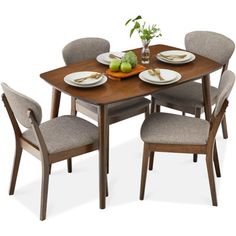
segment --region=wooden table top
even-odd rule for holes
[[[161,62],[156,59],[156,54],[162,51],[175,49],[179,49],[177,48],[165,45],[155,45],[150,47],[151,56],[150,59],[150,64],[145,67],[150,67],[154,68],[156,67],[175,70],[181,74],[182,76],[181,80],[173,84],[169,85],[161,86],[149,84],[144,82],[139,79],[138,75],[119,81],[108,79],[106,83],[98,87],[90,88],[81,88],[70,86],[64,82],[64,77],[69,73],[81,71],[88,71],[105,72],[108,67],[99,63],[95,60],[90,60],[77,64],[70,65],[46,72],[39,76],[56,89],[73,97],[77,97],[82,100],[95,104],[109,104],[131,98],[145,96],[182,83],[199,78],[210,73],[220,69],[222,65],[209,59],[196,54],[196,59],[190,63],[179,65],[173,65]],[[141,48],[133,50],[140,61]]]

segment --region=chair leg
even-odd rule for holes
[[[215,141],[214,148],[214,153],[213,160],[215,168],[216,174],[217,177],[221,177],[221,174],[219,162],[218,155],[216,142]]]
[[[76,104],[76,98],[72,97],[71,98],[71,114],[72,116],[76,116],[77,115]],[[71,159],[67,159],[67,165],[68,173],[71,173],[72,171],[72,161]],[[51,174],[51,171],[50,172]]]
[[[67,159],[67,165],[68,173],[72,173],[72,159],[70,158],[71,159]]]
[[[71,98],[71,115],[76,116],[77,115],[76,104],[76,98],[72,97]]]
[[[108,124],[107,131],[107,138],[106,136],[107,140],[107,158],[106,162],[107,170],[107,174],[109,174],[109,165],[110,167],[109,162],[109,126]]]
[[[40,220],[45,220],[46,218],[47,201],[48,194],[48,190],[49,174],[49,165],[47,164],[42,164],[42,175],[41,192],[41,198],[40,215]]]
[[[145,116],[145,120],[147,118],[150,113],[149,109],[150,107],[149,106],[145,109],[145,115],[144,113]]]
[[[197,162],[198,156],[198,154],[193,154],[193,162]]]
[[[215,206],[217,206],[217,200],[216,191],[215,184],[214,175],[213,166],[212,157],[211,159],[208,155],[206,158],[206,162],[208,174],[209,183],[210,187],[212,201],[212,205]]]
[[[161,108],[160,105],[156,104],[155,102],[155,98],[152,97],[151,109],[151,113],[158,112],[156,113],[160,112]],[[150,171],[153,170],[154,156],[154,152],[150,152],[149,165],[149,169]]]
[[[226,139],[228,138],[228,133],[227,128],[226,117],[224,114],[224,116],[221,123],[222,128],[223,138]]]
[[[155,98],[153,97],[151,97],[151,109],[150,113],[154,113],[156,108]]]
[[[154,159],[154,155],[155,153],[154,152],[150,152],[149,165],[149,169],[150,171],[153,170]]]
[[[195,116],[196,118],[200,118],[201,114],[201,109],[197,108],[196,108],[195,112]],[[193,162],[197,162],[198,156],[198,154],[193,154]]]
[[[52,164],[49,164],[49,174],[51,174],[51,172]]]
[[[144,198],[145,188],[146,182],[147,168],[148,166],[149,152],[148,148],[146,144],[144,144],[143,158],[142,167],[141,178],[140,195],[140,200],[143,200]]]
[[[22,151],[22,149],[19,144],[16,143],[15,155],[13,167],[12,172],[10,187],[9,191],[9,195],[13,195],[14,193],[16,181],[20,163]]]
[[[106,174],[106,198],[109,194],[108,187],[108,179]]]

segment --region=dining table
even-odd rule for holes
[[[150,46],[150,64],[144,65],[147,69],[152,68],[170,69],[180,73],[181,79],[174,83],[166,85],[159,85],[147,83],[139,79],[139,75],[135,75],[126,79],[118,80],[109,79],[103,84],[101,86],[89,88],[81,88],[72,86],[64,82],[64,77],[73,72],[86,71],[91,71],[105,73],[109,66],[100,63],[95,59],[83,61],[78,64],[73,64],[69,65],[42,73],[40,77],[52,86],[51,118],[54,118],[58,116],[61,94],[62,93],[95,105],[98,107],[99,152],[99,190],[100,208],[103,209],[106,207],[106,178],[107,170],[106,163],[109,144],[108,144],[109,140],[107,136],[108,125],[108,114],[107,109],[110,104],[134,98],[143,97],[157,93],[169,88],[175,86],[195,80],[200,79],[202,80],[203,97],[206,119],[209,120],[211,115],[210,73],[220,69],[223,65],[205,57],[195,54],[195,60],[185,64],[170,64],[157,60],[156,55],[161,52],[169,50],[183,50],[178,48],[161,44]],[[133,49],[139,60],[141,63],[141,48]]]

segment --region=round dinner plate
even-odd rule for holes
[[[176,79],[177,74],[176,73],[175,71],[166,69],[160,69],[160,73],[161,77],[165,80],[162,80],[157,76],[149,73],[149,70],[147,70],[143,72],[142,71],[142,76],[143,76],[148,80],[152,82],[154,82],[165,83],[173,80]]]
[[[110,54],[117,55],[117,56],[122,58],[123,57],[125,53],[123,52],[106,52],[108,53],[103,53],[97,56],[96,60],[102,64],[107,65],[109,65],[111,62],[112,58],[109,57]]]
[[[181,74],[175,71],[171,70],[164,69],[160,69],[160,72],[163,78],[165,78],[165,80],[164,81],[159,79],[155,76],[151,75],[150,74],[147,69],[139,74],[139,78],[143,81],[151,84],[160,85],[166,85],[174,83],[181,79]],[[171,76],[168,79],[167,75]]]
[[[64,78],[65,83],[76,87],[87,88],[95,87],[99,86],[103,84],[107,81],[107,77],[106,76],[102,74],[100,78],[99,79],[95,79],[91,78],[85,80],[85,81],[78,83],[74,82],[75,79],[78,79],[87,76],[97,72],[87,71],[82,71],[80,72],[76,72],[66,75]]]
[[[97,78],[91,78],[85,79],[85,80],[78,83],[74,81],[74,80],[86,77],[91,76],[96,73],[98,72],[86,71],[82,71],[80,72],[76,72],[66,75],[65,77],[67,81],[69,80],[75,84],[78,84],[82,86],[89,86],[93,84],[98,83],[102,78],[102,76],[100,76],[100,77],[96,79]]]
[[[159,53],[156,55],[157,59],[163,62],[171,64],[185,64],[190,62],[194,60],[195,60],[196,56],[192,53],[186,51],[178,50],[167,50],[169,51],[164,51]],[[172,57],[173,55],[173,59],[169,59],[168,56]],[[174,57],[175,55],[176,57],[175,59]],[[185,56],[183,57],[181,57],[181,56]]]

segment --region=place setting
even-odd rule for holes
[[[194,61],[196,57],[193,53],[181,50],[170,50],[166,51],[163,51],[157,54],[156,57],[158,60],[166,63],[173,64],[185,64]]]
[[[100,54],[96,57],[96,59],[97,61],[102,64],[106,65],[110,65],[110,64],[112,61],[112,59],[122,59],[122,57],[126,54],[123,52],[108,52]]]
[[[139,74],[139,78],[144,82],[156,85],[166,85],[174,83],[181,79],[181,74],[173,70],[163,69],[155,68],[153,69],[149,69],[144,71]]]
[[[64,79],[65,83],[66,83],[72,86],[83,88],[87,88],[96,87],[106,83],[107,79],[106,75],[103,73],[96,72],[90,71],[79,71],[81,72],[77,72],[71,73],[65,76]]]

